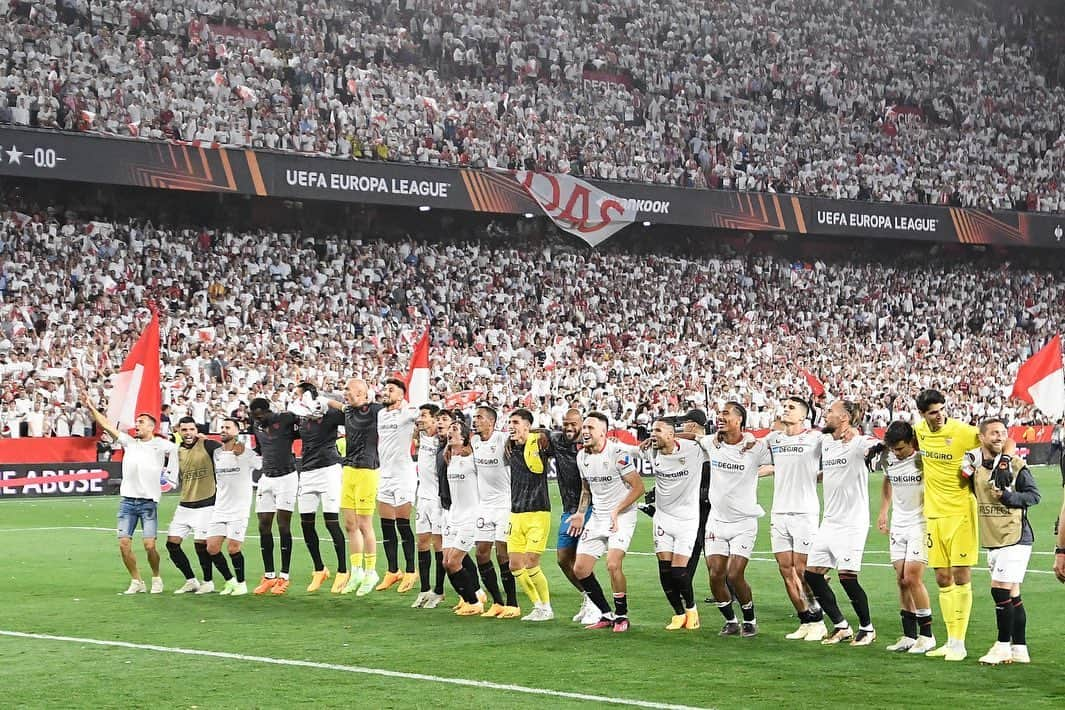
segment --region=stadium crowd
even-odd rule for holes
[[[530,0],[446,2],[438,0],[333,3],[305,1],[60,0],[56,3],[14,2],[0,24],[6,102],[0,122],[120,135],[299,151],[349,158],[534,169],[608,179],[849,198],[1057,212],[1064,209],[1061,59],[1065,41],[1059,20],[976,0],[850,0],[763,0],[694,4],[676,0],[647,4],[623,0]]]
[[[916,420],[915,393],[932,385],[949,391],[957,415],[970,422],[997,415],[1012,423],[1041,422],[1040,414],[1007,399],[1017,365],[1062,327],[1065,283],[1033,254],[1018,253],[1014,264],[973,252],[955,259],[947,271],[930,264],[928,247],[796,263],[770,241],[754,240],[745,256],[714,242],[641,253],[621,245],[590,251],[550,238],[530,250],[516,250],[511,237],[496,229],[476,240],[344,239],[335,235],[163,228],[144,223],[114,224],[8,210],[0,226],[0,415],[5,437],[86,434],[91,420],[76,403],[84,381],[94,401],[106,401],[108,375],[115,372],[150,315],[144,304],[154,298],[162,311],[163,379],[171,422],[189,413],[207,430],[260,395],[286,408],[299,381],[316,381],[324,392],[339,392],[352,374],[376,383],[407,368],[414,339],[432,323],[432,389],[438,397],[473,389],[501,409],[521,403],[534,410],[540,424],[558,424],[569,405],[608,412],[619,426],[640,426],[657,414],[705,405],[704,384],[715,404],[733,399],[749,406],[751,427],[769,427],[785,395],[808,391],[804,370],[820,377],[830,395],[860,399],[867,405],[867,425],[883,426],[893,419]]]

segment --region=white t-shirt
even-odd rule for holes
[[[408,477],[413,479],[416,475],[414,463],[411,454],[411,446],[416,420],[420,412],[416,407],[405,405],[395,410],[381,409],[378,415],[378,447],[380,466],[380,479],[387,479]]]
[[[504,458],[508,437],[504,432],[494,431],[487,440],[482,440],[479,434],[473,434],[471,438],[474,459],[476,467],[480,502],[483,508],[511,507],[510,468]]]
[[[699,520],[699,494],[702,466],[706,458],[702,447],[693,441],[677,438],[675,450],[669,454],[652,449],[645,452],[644,456],[649,463],[655,480],[655,510],[682,521]]]
[[[577,459],[580,475],[588,484],[592,499],[593,517],[602,521],[609,520],[612,513],[629,493],[630,485],[623,480],[623,476],[636,472],[632,453],[627,447],[609,439],[600,453],[593,453],[587,449],[582,449],[578,454]],[[624,513],[633,510],[633,505],[619,513]]]
[[[824,501],[824,515],[823,524],[858,529],[869,528],[868,469],[865,462],[865,457],[869,450],[879,442],[874,438],[858,434],[848,442],[823,434],[822,462]]]
[[[765,516],[765,510],[757,503],[758,470],[761,465],[770,463],[769,447],[765,440],[759,440],[749,451],[744,451],[745,442],[734,444],[721,443],[719,448],[715,448],[713,435],[699,440],[708,454],[711,467],[709,494],[712,519],[727,523]]]
[[[122,431],[117,439],[124,449],[122,464],[122,479],[120,493],[121,497],[150,499],[158,502],[161,496],[161,478],[169,456],[172,460],[170,466],[176,474],[178,445],[171,441],[156,437],[147,441],[141,441]]]
[[[915,452],[911,457],[899,461],[892,452],[888,454],[884,473],[892,487],[892,500],[891,529],[902,529],[924,523],[923,503],[924,489],[923,470],[919,453]]]
[[[450,514],[452,523],[457,524],[467,523],[475,520],[480,506],[478,494],[477,471],[474,461],[473,456],[464,456],[452,455],[447,468],[447,478],[451,496]]]
[[[225,522],[243,520],[247,518],[253,496],[253,472],[262,466],[262,458],[250,446],[246,446],[243,454],[239,456],[222,448],[216,449],[213,455],[216,479],[216,499],[212,519]]]
[[[417,465],[418,483],[417,498],[439,502],[439,486],[437,464],[437,457],[441,443],[438,437],[422,433],[419,438],[418,456]]]
[[[817,479],[820,468],[822,440],[823,436],[820,432],[808,430],[792,436],[775,430],[764,438],[769,448],[774,468],[774,491],[772,513],[818,514],[820,507],[817,494]]]

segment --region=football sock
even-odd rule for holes
[[[219,552],[211,556],[211,560],[213,564],[217,569],[225,581],[232,579],[233,575],[230,571],[224,556],[220,550]]]
[[[845,618],[840,610],[835,596],[828,582],[824,576],[807,570],[804,574],[805,580],[824,612],[836,626],[841,626],[846,624]]]
[[[242,551],[239,551],[229,556],[233,564],[234,575],[238,583],[243,583],[245,580],[245,563],[244,556]]]
[[[954,585],[939,588],[939,600],[942,614],[947,631],[948,639],[957,639],[956,630],[957,624],[956,619],[957,591],[958,587]]]
[[[741,611],[743,616],[743,620],[748,623],[753,623],[756,621],[755,614],[755,606],[753,600],[746,604],[741,604]]]
[[[323,513],[325,525],[332,539],[337,561],[337,572],[342,574],[347,572],[347,565],[346,544],[342,527],[339,520],[339,515],[335,513]]]
[[[273,576],[275,569],[273,556],[274,550],[274,541],[272,523],[266,523],[260,521],[259,529],[261,553],[264,567],[264,572],[269,576]]]
[[[545,576],[539,566],[527,569],[527,575],[530,583],[535,589],[540,602],[545,605],[550,605],[550,595],[548,583]]]
[[[536,589],[531,583],[528,578],[527,570],[523,568],[514,572],[516,582],[535,605],[538,605],[540,601]]]
[[[955,638],[961,641],[965,640],[966,635],[971,613],[973,600],[971,583],[964,583],[966,584],[956,585],[956,605],[955,609],[957,621]]]
[[[841,585],[847,594],[858,618],[860,628],[868,629],[871,625],[871,618],[867,594],[858,581],[857,575],[846,573],[840,573],[839,577]]]
[[[672,563],[667,560],[658,560],[660,582],[668,602],[672,608],[675,615],[680,615],[684,613],[684,607],[681,602],[679,591],[675,588],[675,582],[671,570]]]
[[[376,552],[367,552],[363,554],[363,566],[366,571],[376,571],[376,559],[377,557]]]
[[[195,578],[190,562],[180,543],[176,543],[168,541],[166,544],[166,548],[173,563],[183,575],[186,580],[190,580]]]
[[[430,578],[432,563],[432,552],[429,550],[420,550],[418,553],[418,562],[420,586],[420,592],[425,593],[430,591],[431,583]]]
[[[304,539],[312,560],[314,571],[320,571],[324,569],[324,564],[320,550],[320,541],[315,522],[315,513],[301,514],[301,527]]]
[[[293,541],[290,529],[279,529],[280,549],[280,554],[281,572],[283,577],[287,578],[290,568],[292,553],[292,543]]]
[[[396,524],[395,519],[380,518],[380,526],[382,534],[382,545],[384,549],[387,562],[387,573],[398,573],[398,544]]]
[[[736,620],[732,601],[730,600],[726,602],[715,602],[716,605],[719,611],[727,622],[735,622]]]
[[[582,579],[578,579],[581,585],[588,597],[604,616],[610,612],[610,608],[600,584],[593,573]]]
[[[206,541],[201,542],[194,542],[195,550],[202,570],[204,583],[213,581],[213,567],[212,556],[207,551]]]
[[[627,597],[627,593],[614,593],[613,597],[615,608],[615,615],[618,617],[626,617],[628,612]]]
[[[350,565],[353,570],[358,569],[362,569],[364,556],[363,553],[351,553],[349,556]]]
[[[492,599],[493,603],[502,605],[503,601],[502,595],[499,586],[499,582],[495,567],[491,561],[478,565],[478,570],[480,578],[484,588]]]
[[[396,521],[397,530],[401,541],[405,565],[404,570],[406,574],[412,574],[415,572],[416,548],[416,540],[409,519],[403,518]]]
[[[930,608],[918,609],[914,612],[920,635],[929,638],[933,637],[932,622],[932,613]]]
[[[1026,645],[1026,613],[1021,596],[1012,598],[1013,608],[1013,622],[1011,638],[1012,645]]]
[[[442,551],[434,551],[435,567],[435,582],[433,590],[437,595],[444,595],[444,588],[443,584],[446,575],[446,571],[443,564],[443,555]]]
[[[1014,618],[1014,606],[1010,597],[1010,589],[991,588],[991,595],[995,603],[995,607],[998,638],[999,643],[1010,643],[1013,634]]]
[[[691,609],[695,607],[694,594],[692,586],[692,580],[689,574],[687,567],[678,567],[674,566],[671,570],[674,586],[680,596],[683,605],[685,609]]]
[[[909,638],[916,639],[918,634],[918,623],[916,614],[908,610],[904,609],[900,611],[902,627],[904,636]]]
[[[506,606],[514,607],[518,607],[516,583],[508,564],[502,567],[500,574],[503,590],[505,596]]]

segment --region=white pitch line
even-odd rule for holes
[[[538,688],[480,680],[447,677],[359,666],[354,666],[223,652],[106,640],[0,630],[0,636],[26,639],[55,641],[193,656],[207,657],[275,665],[318,669],[444,684],[592,702],[662,710],[707,710],[699,707]]]

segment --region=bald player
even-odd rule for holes
[[[556,546],[556,558],[559,567],[568,580],[582,595],[582,604],[571,620],[588,625],[599,621],[600,613],[590,601],[573,570],[576,557],[578,538],[569,534],[570,517],[575,514],[579,505],[582,488],[582,483],[577,463],[582,421],[580,411],[572,407],[564,415],[561,432],[551,432],[549,436],[555,455],[556,478],[563,509],[559,524]],[[590,506],[585,513],[585,524],[591,513]]]

